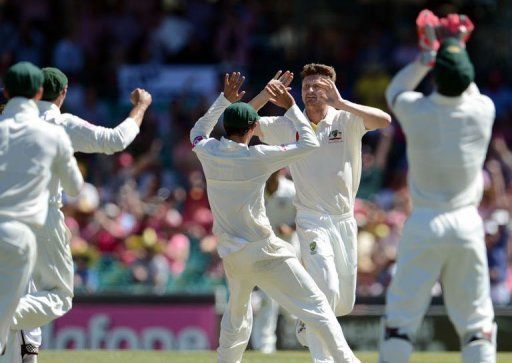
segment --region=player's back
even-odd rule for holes
[[[65,136],[64,132],[58,127],[44,123],[40,118],[35,102],[22,98],[13,98],[7,105],[4,113],[0,118],[0,214],[29,224],[42,225],[46,216],[48,201],[48,185],[55,160],[59,153],[58,149],[61,145],[61,138]]]
[[[419,106],[413,120],[402,122],[407,139],[407,155],[409,163],[409,182],[413,203],[417,206],[423,206],[446,209],[451,209],[478,204],[482,196],[483,186],[482,169],[491,134],[494,117],[494,108],[492,102],[486,96],[465,94],[457,98],[445,97],[435,93],[428,97],[418,100]]]
[[[202,164],[207,182],[207,192],[214,219],[214,232],[220,239],[219,253],[222,254],[222,244],[243,244],[247,242],[254,242],[270,237],[273,232],[265,212],[263,193],[265,184],[272,171],[268,171],[268,167],[257,157],[257,147],[249,147],[224,138],[218,140],[211,138],[196,146],[195,150]]]

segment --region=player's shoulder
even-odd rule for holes
[[[37,143],[43,146],[45,150],[56,149],[60,145],[64,144],[69,141],[68,137],[64,130],[60,126],[38,119],[28,123],[28,131],[31,135],[30,137],[35,140],[37,140]]]
[[[288,126],[293,129],[293,126],[292,121],[285,116],[284,115],[282,116],[261,116],[258,120],[259,124],[265,126],[273,125],[277,125],[284,126],[282,125]]]
[[[427,99],[424,94],[420,92],[410,91],[405,91],[396,95],[394,100],[393,101],[393,106],[395,107],[400,106],[415,105],[419,103],[425,102]]]
[[[202,136],[199,136],[194,139],[192,143],[193,151],[196,152],[207,152],[212,151],[218,147],[220,143],[220,141],[214,138]]]
[[[489,96],[482,94],[480,94],[472,97],[483,105],[486,109],[490,110],[494,110],[495,108],[494,102],[492,100]]]
[[[40,124],[46,137],[55,145],[67,146],[71,145],[68,134],[66,132],[61,126],[54,124],[41,122]]]
[[[357,119],[359,117],[354,114],[350,112],[343,110],[335,109],[331,107],[330,107],[328,112],[331,114],[327,117],[330,117],[333,121],[333,123],[345,123],[349,121]]]

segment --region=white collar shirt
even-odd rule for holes
[[[132,118],[127,118],[115,128],[108,128],[95,125],[69,113],[61,113],[60,109],[54,103],[45,101],[38,101],[37,103],[42,119],[49,123],[62,127],[68,135],[70,139],[75,152],[112,154],[124,150],[135,138],[139,132],[139,127]],[[50,204],[55,205],[58,209],[61,205],[62,193],[59,179],[54,176],[50,183]]]
[[[355,198],[359,186],[361,175],[361,140],[366,131],[362,118],[347,112],[329,107],[326,116],[314,128],[320,145],[318,149],[290,165],[290,170],[296,189],[295,204],[298,212],[304,211],[332,215],[344,215],[353,213]],[[263,142],[272,145],[289,142],[296,140],[297,136],[294,126],[286,116],[278,117],[261,117],[259,125],[260,137]]]
[[[83,180],[73,155],[73,151],[69,138],[61,128],[44,123],[39,117],[39,112],[35,101],[20,97],[15,97],[8,102],[0,119],[0,216],[11,218],[28,224],[39,225],[43,224],[47,214],[49,193],[48,186],[52,173],[62,179],[65,188],[71,195],[76,195],[81,187]]]
[[[208,136],[222,113],[231,103],[221,94],[204,116],[199,119],[191,131],[190,138],[194,146],[194,151],[197,155],[202,165],[207,182],[207,192],[214,219],[214,232],[219,238],[218,252],[221,258],[238,250],[248,243],[259,241],[270,238],[274,235],[265,211],[264,202],[264,189],[266,181],[273,172],[306,155],[318,147],[318,142],[309,124],[296,105],[292,107],[286,112],[287,117],[292,121],[302,137],[300,141],[285,145],[277,146],[256,145],[250,147],[225,138],[218,140]]]
[[[412,200],[414,206],[448,210],[469,206],[476,206],[480,202],[483,191],[483,178],[482,169],[491,135],[495,112],[493,103],[488,97],[481,94],[474,82],[460,97],[447,97],[435,92],[428,96],[413,91],[430,69],[417,62],[413,62],[400,71],[393,79],[386,92],[386,97],[406,136],[407,144],[407,156],[409,168],[408,182]]]

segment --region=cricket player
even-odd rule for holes
[[[295,223],[296,211],[293,201],[295,194],[295,188],[293,182],[285,177],[280,170],[273,173],[267,181],[265,187],[265,210],[271,226],[276,236],[287,242],[291,243],[297,254],[301,253],[295,228]],[[251,338],[251,343],[254,349],[257,349],[266,354],[273,353],[276,351],[276,343],[277,339],[276,332],[279,310],[279,304],[262,291],[257,291],[260,297],[261,302],[259,311],[254,315],[253,328]]]
[[[267,86],[271,100],[287,110],[286,115],[299,134],[299,140],[293,143],[276,146],[247,146],[257,127],[259,117],[256,111],[247,103],[234,103],[244,95],[239,90],[244,78],[238,73],[226,74],[224,90],[204,116],[199,119],[191,131],[190,137],[197,155],[203,167],[208,187],[208,195],[214,219],[214,232],[219,238],[218,252],[223,261],[230,293],[228,306],[222,319],[218,355],[219,363],[240,363],[250,335],[252,322],[250,296],[253,289],[256,285],[290,312],[309,324],[310,329],[318,334],[320,342],[333,357],[335,362],[359,362],[348,346],[335,316],[324,295],[299,262],[291,245],[275,236],[265,212],[264,203],[264,189],[266,180],[275,171],[313,152],[319,145],[311,127],[284,85],[280,84],[271,84]],[[208,137],[222,112],[227,137],[220,140]]]
[[[70,247],[70,233],[64,222],[64,216],[60,209],[62,203],[61,180],[56,176],[51,178],[50,187],[49,212],[43,228],[39,229],[36,234],[38,246],[38,256],[32,277],[33,287],[30,292],[21,299],[14,315],[12,330],[12,349],[20,351],[24,363],[36,362],[38,349],[41,344],[40,327],[63,315],[71,309],[73,294],[73,262]],[[151,102],[151,94],[141,89],[134,90],[131,95],[132,109],[126,119],[116,127],[112,129],[97,126],[70,114],[61,114],[60,109],[66,97],[68,81],[66,76],[58,69],[49,67],[43,69],[44,79],[44,93],[37,105],[45,124],[58,126],[67,133],[76,152],[112,154],[125,149],[137,135],[145,113]],[[15,332],[22,331],[21,335]]]
[[[296,190],[295,205],[297,209],[296,226],[300,244],[302,263],[326,296],[331,307],[337,316],[342,316],[350,313],[354,307],[357,271],[357,225],[353,215],[354,203],[361,176],[361,140],[366,131],[386,127],[390,124],[391,116],[378,109],[353,103],[342,98],[335,85],[336,75],[334,68],[321,64],[306,64],[302,71],[302,99],[305,105],[304,114],[313,127],[321,146],[303,158],[292,163],[290,169]],[[298,136],[292,123],[286,115],[282,117],[261,117],[256,132],[262,141],[268,144],[275,145],[295,141]],[[297,329],[299,341],[310,348],[317,362],[332,362],[332,359],[318,342],[318,337],[307,329],[300,320]],[[269,95],[264,90],[250,102],[258,109],[267,102]]]
[[[45,124],[40,118],[36,102],[43,94],[43,74],[40,69],[28,62],[20,62],[10,68],[4,78],[4,93],[9,100],[0,118],[0,297],[0,353],[5,356],[8,333],[19,299],[25,291],[36,260],[36,237],[34,232],[42,228],[48,211],[49,183],[53,175],[59,178],[65,191],[71,195],[77,195],[84,181],[77,165],[69,138],[60,127]]]
[[[397,258],[397,271],[387,292],[386,316],[380,352],[380,363],[407,363],[413,350],[411,340],[418,328],[431,299],[431,289],[438,279],[441,283],[447,312],[460,338],[463,363],[495,363],[496,359],[494,312],[491,300],[483,224],[477,209],[483,190],[483,178],[482,169],[491,135],[495,112],[493,103],[489,98],[481,94],[474,82],[474,68],[462,42],[458,39],[450,38],[442,43],[433,62],[428,62],[428,57],[422,57],[408,65],[394,77],[386,92],[387,102],[399,121],[406,136],[409,171],[408,183],[414,208],[404,227]],[[432,69],[436,90],[429,96],[413,91]],[[435,53],[434,47],[429,53]]]

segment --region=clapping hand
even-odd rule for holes
[[[224,83],[224,97],[232,103],[239,101],[244,95],[245,91],[240,92],[240,88],[244,81],[245,81],[245,77],[239,72],[233,72],[230,74],[226,73]]]
[[[280,82],[269,82],[265,88],[265,90],[270,96],[270,102],[276,105],[285,109],[288,109],[294,105],[295,101],[293,97],[289,92],[288,88]]]

